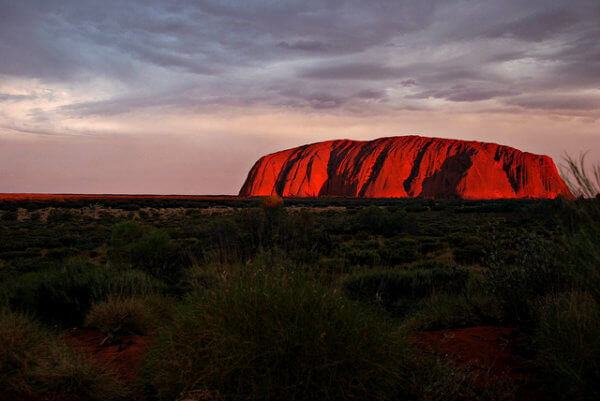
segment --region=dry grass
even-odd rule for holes
[[[85,326],[99,329],[104,334],[129,334],[148,335],[157,328],[170,320],[172,311],[172,301],[164,296],[155,295],[143,297],[132,297],[110,296],[107,300],[93,304],[85,319]]]
[[[68,347],[58,336],[47,330],[27,316],[2,309],[0,313],[0,390],[8,394],[20,395],[55,395],[60,398],[67,396],[81,397],[91,400],[113,400],[122,399],[129,394],[110,372],[101,368]]]

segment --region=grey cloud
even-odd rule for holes
[[[567,28],[582,20],[582,16],[573,11],[572,7],[564,7],[537,12],[527,16],[496,26],[489,30],[486,34],[492,37],[509,37],[527,41],[540,41],[558,34],[562,30]]]
[[[315,109],[326,109],[335,108],[339,107],[342,103],[341,99],[334,96],[329,95],[325,94],[314,94],[308,97],[308,99],[311,107]]]
[[[365,89],[363,90],[362,90],[356,94],[357,97],[363,99],[372,99],[381,100],[386,98],[386,93],[384,90],[372,89]]]
[[[35,95],[19,95],[3,93],[0,93],[0,102],[4,102],[8,101],[15,102],[19,102],[25,100],[31,100],[37,98],[37,96]]]
[[[557,110],[564,110],[571,111],[576,110],[585,111],[600,110],[600,96],[554,95],[527,96],[514,98],[507,101],[507,104],[514,105],[530,109]]]
[[[443,99],[456,102],[472,102],[493,99],[493,98],[517,95],[519,92],[514,90],[506,89],[475,88],[471,87],[466,87],[461,85],[457,85],[448,89],[438,90],[430,90],[411,95],[406,96],[406,98],[413,99],[421,99],[432,98]]]
[[[349,63],[338,65],[313,67],[300,72],[300,76],[305,78],[324,79],[330,79],[334,80],[338,79],[353,80],[384,80],[404,77],[408,69],[399,67],[392,67],[376,63]]]
[[[326,51],[328,47],[324,43],[320,41],[306,40],[300,40],[292,42],[282,41],[277,45],[285,49],[306,51],[309,52],[319,52]]]
[[[274,107],[312,108],[326,111],[368,103],[381,108],[424,107],[429,98],[465,103],[496,99],[503,105],[520,94],[534,96],[556,87],[566,92],[599,87],[600,78],[600,3],[586,0],[478,1],[476,7],[459,0],[417,2],[410,0],[384,0],[368,6],[359,0],[343,1],[236,2],[175,0],[156,2],[107,0],[102,2],[69,0],[37,0],[23,1],[0,0],[0,73],[5,77],[19,76],[39,79],[42,83],[59,81],[75,86],[97,77],[120,81],[122,89],[99,100],[84,101],[57,110],[67,116],[114,115],[152,107],[198,107],[259,104]],[[522,59],[539,69],[528,75],[514,62]],[[373,87],[375,83],[400,88],[401,94]],[[26,101],[31,99],[0,96],[0,101]],[[418,106],[405,104],[407,99],[420,100]]]

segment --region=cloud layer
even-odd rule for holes
[[[9,173],[0,178],[0,191],[52,191],[123,192],[235,193],[252,161],[263,152],[310,141],[352,136],[356,139],[420,132],[425,135],[491,140],[558,157],[564,151],[584,151],[599,143],[600,93],[600,3],[594,0],[485,1],[473,0],[427,1],[379,1],[368,5],[359,1],[130,1],[0,1],[0,168]],[[114,165],[146,164],[126,182],[105,173],[102,162]],[[24,146],[40,156],[47,149],[47,160],[30,161],[31,169],[6,154]],[[88,157],[72,158],[55,151],[64,144]],[[43,169],[56,172],[41,185],[32,170]],[[130,146],[148,147],[150,158],[121,150]],[[68,168],[83,175],[75,180],[61,179],[60,172]],[[80,169],[84,162],[102,154],[95,168]],[[208,172],[220,167],[228,172],[218,178]],[[558,140],[557,126],[570,140]],[[172,155],[172,163],[156,162]],[[172,181],[163,177],[171,174],[180,178]]]

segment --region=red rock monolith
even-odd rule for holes
[[[572,197],[550,157],[521,151],[514,148],[493,143],[413,136],[382,138],[370,141],[335,140],[311,144],[270,154],[259,159],[251,169],[245,182],[240,191],[239,196],[266,196],[275,194],[286,197],[315,197],[319,196],[346,197],[422,197],[435,198],[456,197],[466,199],[531,198],[554,198],[558,196]]]

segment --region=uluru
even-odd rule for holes
[[[548,156],[524,152],[512,147],[491,143],[427,137],[412,135],[408,136],[387,137],[369,141],[335,140],[310,144],[277,152],[261,157],[251,169],[239,193],[240,196],[262,196],[275,194],[287,197],[345,197],[392,198],[413,197],[479,199],[530,198],[540,199],[572,196],[558,172],[553,160]]]

